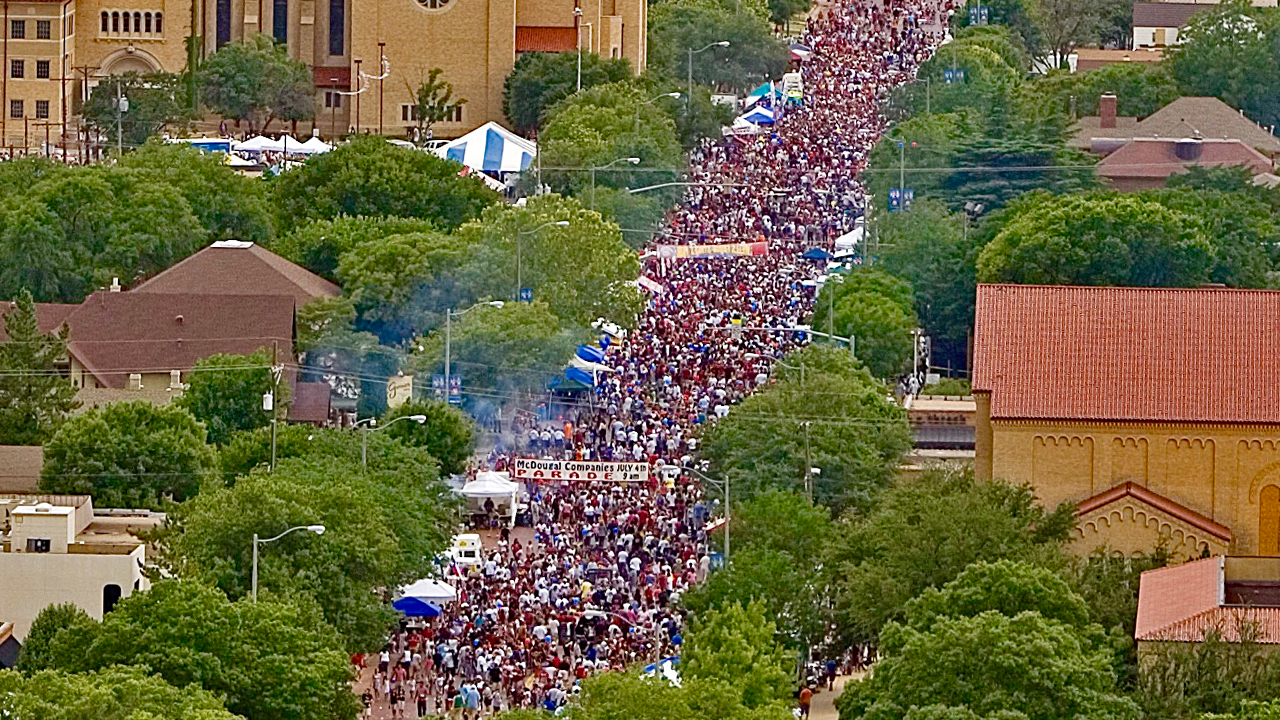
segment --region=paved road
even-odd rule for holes
[[[841,693],[846,683],[853,676],[840,676],[836,678],[834,690],[830,691],[823,688],[821,692],[815,695],[811,703],[810,720],[838,720],[838,713],[834,703]]]

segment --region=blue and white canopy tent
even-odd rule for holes
[[[441,606],[448,603],[456,602],[458,597],[456,589],[440,580],[425,578],[402,589],[400,598],[393,602],[392,607],[410,617],[438,617],[441,613]]]
[[[755,125],[772,125],[775,121],[775,117],[774,112],[770,109],[762,106],[758,106],[738,117],[739,119]]]
[[[493,122],[488,122],[475,130],[443,145],[436,151],[439,156],[456,161],[475,170],[491,173],[519,172],[527,169],[538,151],[535,143],[523,138]]]

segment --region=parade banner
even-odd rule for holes
[[[666,260],[700,258],[731,257],[764,256],[768,254],[768,242],[763,240],[758,242],[720,244],[712,245],[662,245],[657,247],[658,258]]]
[[[659,283],[652,279],[642,275],[637,280],[637,285],[655,294],[660,295],[665,292],[665,288]]]
[[[513,462],[512,475],[513,479],[538,481],[601,482],[646,482],[650,476],[648,463],[635,462],[574,461],[515,458]]]

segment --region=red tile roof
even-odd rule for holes
[[[1097,174],[1110,178],[1165,178],[1185,172],[1192,166],[1208,167],[1245,166],[1254,174],[1270,172],[1274,167],[1268,158],[1239,140],[1202,139],[1196,140],[1165,138],[1135,138],[1097,163]],[[1193,159],[1182,159],[1175,153],[1180,143],[1193,145],[1197,152]]]
[[[1152,639],[1151,636],[1179,622],[1221,606],[1225,558],[1218,556],[1144,572],[1141,576],[1135,632],[1136,639]]]
[[[1229,528],[1199,513],[1154,492],[1141,485],[1131,482],[1125,482],[1080,502],[1077,505],[1077,515],[1084,515],[1125,497],[1130,497],[1163,512],[1230,544],[1232,534]]]
[[[291,361],[295,303],[293,297],[281,295],[232,295],[168,294],[100,291],[90,296],[66,318],[70,329],[69,354],[81,362],[103,387],[125,388],[130,373],[160,373],[189,369],[199,360],[215,354],[245,354],[277,344],[284,362]]]
[[[1009,285],[979,285],[977,292],[975,342],[974,391],[990,393],[990,412],[992,419],[1032,419],[1208,422],[1280,424],[1280,384],[1256,380],[1280,376],[1280,292],[1256,290],[1131,288]]]
[[[577,33],[573,27],[517,26],[516,33],[515,48],[516,52],[560,52],[573,51],[576,46]]]
[[[252,243],[233,241],[222,241],[213,244],[144,282],[131,291],[135,293],[249,295],[290,295],[300,307],[314,299],[338,296],[341,291],[337,286],[280,256]]]

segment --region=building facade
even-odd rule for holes
[[[1266,348],[1280,336],[1280,292],[1207,289],[1101,288],[983,285],[978,290],[974,380],[977,413],[975,470],[979,477],[1030,483],[1046,506],[1067,502],[1078,506],[1077,547],[1086,552],[1102,545],[1124,552],[1150,551],[1160,542],[1182,558],[1222,553],[1280,556],[1280,391],[1259,380],[1275,375],[1277,360]]]
[[[489,121],[502,122],[503,83],[521,52],[590,50],[607,57],[627,58],[638,73],[646,64],[647,0],[23,0],[3,0],[3,78],[0,82],[0,134],[4,147],[40,151],[44,143],[74,145],[74,116],[100,78],[128,72],[181,72],[192,53],[206,59],[222,46],[264,32],[311,68],[316,90],[316,116],[313,127],[326,138],[354,130],[402,137],[418,124],[412,108],[412,91],[434,67],[454,86],[454,97],[467,100],[455,117],[434,126],[437,137],[456,137]]]

